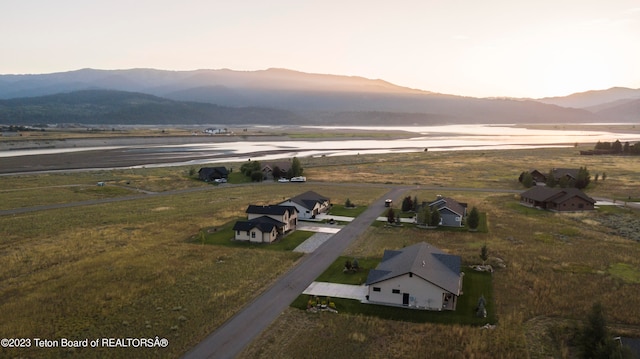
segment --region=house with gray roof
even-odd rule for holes
[[[208,182],[214,181],[216,179],[223,179],[221,178],[228,179],[229,172],[226,167],[203,167],[198,171],[199,179]]]
[[[244,221],[237,221],[233,227],[235,240],[242,241],[247,241],[257,243],[270,243],[276,240],[278,236],[284,233],[285,222],[283,223],[267,216],[262,216]]]
[[[438,195],[435,201],[428,203],[431,212],[437,210],[440,214],[441,221],[439,225],[450,227],[463,227],[463,220],[467,213],[467,204],[458,202],[451,198]]]
[[[461,257],[449,254],[425,242],[421,242],[399,250],[385,250],[382,260],[377,267],[369,272],[366,284],[368,288],[367,300],[371,303],[393,306],[401,306],[419,309],[438,310],[456,310],[457,299],[462,293],[463,274],[461,270]]]
[[[558,188],[540,187],[536,186],[520,194],[520,204],[530,207],[539,208],[552,211],[564,212],[575,211],[594,210],[596,201],[577,188]]]
[[[303,219],[309,219],[314,218],[318,214],[326,212],[330,209],[331,204],[330,199],[319,194],[313,191],[306,191],[279,204],[282,206],[294,206],[298,211],[298,218]]]

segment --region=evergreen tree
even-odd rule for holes
[[[550,170],[546,180],[546,186],[550,187],[551,188],[555,187],[558,184],[555,178],[555,175],[553,170]]]
[[[478,228],[479,224],[479,213],[476,207],[474,206],[470,212],[468,217],[467,220],[467,224],[469,228],[474,230]]]
[[[281,176],[281,172],[282,172],[279,166],[275,165],[272,170],[273,178],[275,179],[279,179]]]
[[[303,173],[303,169],[300,162],[297,158],[298,157],[293,157],[292,161],[291,166],[292,177],[295,177],[302,176]]]
[[[430,225],[433,226],[438,226],[440,223],[441,217],[439,212],[436,208],[435,210],[431,212],[431,218]]]
[[[619,353],[616,347],[613,339],[606,326],[606,322],[601,303],[595,303],[592,307],[591,311],[583,328],[578,332],[578,342],[582,358],[612,358]]]
[[[621,142],[618,140],[616,140],[611,146],[611,148],[612,152],[617,153],[621,153],[623,149]]]
[[[589,172],[586,167],[580,167],[574,186],[579,189],[583,189],[587,187],[590,183],[590,176]]]
[[[391,224],[395,222],[395,213],[393,209],[394,208],[389,208],[389,210],[387,212],[387,219],[388,223],[392,223]]]
[[[528,188],[532,187],[534,182],[533,177],[531,174],[532,173],[524,172],[522,176],[522,184],[527,188]]]
[[[413,202],[410,196],[408,196],[404,198],[402,204],[402,211],[405,212],[411,211],[411,210],[413,207]]]

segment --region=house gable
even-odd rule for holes
[[[320,213],[325,212],[330,208],[330,202],[329,198],[324,197],[312,191],[308,191],[291,198],[281,203],[280,205],[294,206],[298,209],[301,218],[311,218]]]
[[[459,295],[459,279],[460,275],[461,257],[448,254],[424,242],[408,247],[400,251],[385,251],[382,262],[369,274],[366,284],[370,285],[409,273],[414,274],[454,294]],[[392,252],[388,255],[387,256],[387,252]]]

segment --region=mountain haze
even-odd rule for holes
[[[21,121],[53,123],[64,117],[85,121],[94,118],[90,123],[151,123],[155,121],[181,123],[306,124],[399,125],[421,125],[455,123],[569,123],[604,121],[597,111],[603,111],[608,117],[623,118],[627,121],[637,120],[632,108],[615,110],[623,102],[591,111],[587,108],[569,108],[568,103],[599,105],[612,101],[623,101],[625,96],[635,96],[639,90],[620,91],[614,96],[611,91],[560,99],[523,100],[505,99],[484,99],[441,94],[398,86],[385,81],[352,76],[312,74],[282,69],[251,71],[216,70],[168,71],[149,69],[113,70],[84,69],[70,72],[36,75],[0,75],[0,123],[7,123],[16,118],[15,114],[22,113]],[[69,104],[69,95],[100,103],[99,96],[105,96],[108,104],[99,109],[87,101],[83,105],[96,111],[93,115],[86,113],[79,117],[79,104]],[[63,105],[53,111],[49,96],[67,94],[66,103],[75,115],[64,115]],[[149,100],[128,103],[111,101],[119,91],[118,98],[129,96],[142,99],[144,94],[154,96],[153,101]],[[43,106],[48,103],[47,111],[35,111],[35,106]],[[86,90],[101,90],[89,96]],[[586,97],[599,100],[577,101]]]

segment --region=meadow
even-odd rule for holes
[[[339,206],[347,199],[363,207],[384,194],[390,185],[410,185],[407,195],[426,201],[442,194],[477,207],[486,217],[488,231],[475,232],[422,230],[409,226],[397,227],[371,226],[343,255],[350,258],[380,258],[385,249],[397,249],[423,240],[462,257],[464,265],[480,263],[480,247],[488,245],[491,264],[497,267],[492,280],[496,329],[488,330],[472,325],[396,321],[358,314],[313,314],[291,307],[240,356],[244,358],[267,357],[292,358],[313,356],[394,358],[429,357],[478,358],[569,357],[573,350],[560,330],[570,323],[579,323],[596,300],[606,304],[606,315],[616,333],[640,336],[640,309],[633,305],[640,294],[640,244],[614,227],[603,225],[609,217],[639,219],[637,210],[605,208],[582,214],[557,214],[521,207],[515,193],[523,189],[516,179],[524,169],[587,166],[591,174],[607,172],[607,178],[586,189],[589,195],[621,199],[639,197],[640,163],[631,157],[579,156],[576,148],[530,150],[433,152],[301,159],[308,182],[302,185],[272,183],[213,186],[194,180],[188,167],[143,169],[132,171],[37,175],[0,178],[3,207],[19,207],[127,195],[141,191],[162,192],[196,187],[200,191],[151,196],[128,201],[0,216],[0,291],[0,336],[79,339],[103,337],[165,337],[170,346],[160,349],[0,349],[0,356],[48,357],[178,357],[203,338],[295,264],[300,255],[285,248],[270,250],[256,246],[244,247],[223,243],[225,226],[244,215],[247,204],[270,204],[310,189],[327,196]],[[123,187],[105,194],[94,183],[99,179],[109,179]],[[96,193],[67,195],[71,185],[82,185]],[[198,234],[216,232],[203,244]]]

